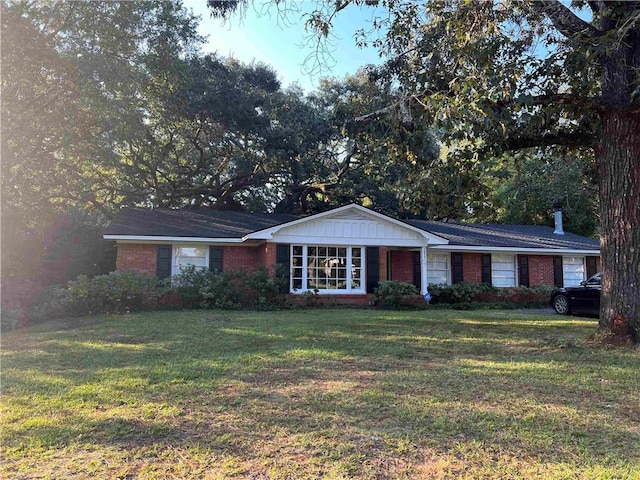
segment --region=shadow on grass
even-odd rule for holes
[[[640,436],[640,420],[628,404],[638,399],[638,352],[591,350],[568,344],[589,334],[593,328],[589,322],[532,319],[525,315],[439,313],[436,319],[423,314],[355,313],[350,311],[325,318],[322,313],[245,314],[229,313],[170,313],[139,319],[129,317],[72,331],[38,332],[40,339],[14,337],[3,348],[5,398],[13,421],[4,429],[4,443],[11,448],[56,448],[77,443],[129,446],[193,444],[243,457],[259,457],[268,443],[282,437],[295,438],[311,453],[333,448],[345,448],[355,455],[388,454],[418,455],[419,446],[447,452],[466,444],[493,448],[506,456],[528,456],[545,462],[577,457],[592,463],[611,463],[618,451],[625,450],[628,458],[640,458]]]

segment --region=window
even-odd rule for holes
[[[498,287],[516,287],[516,270],[515,255],[495,254],[491,254],[491,285]]]
[[[362,248],[355,247],[320,246],[292,245],[291,250],[291,289],[304,291],[316,289],[325,293],[352,292],[363,292],[362,276],[363,264]]]
[[[427,278],[429,284],[449,284],[449,261],[450,253],[443,253],[427,252]]]
[[[564,286],[578,286],[581,281],[585,280],[585,274],[584,257],[571,257],[563,256],[562,260],[563,282]]]
[[[208,268],[208,260],[207,255],[208,251],[208,247],[200,247],[174,246],[174,250],[173,275],[179,274],[181,269],[189,265],[193,265],[200,268]]]

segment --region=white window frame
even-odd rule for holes
[[[427,251],[427,284],[442,284],[451,285],[451,252],[437,252]],[[443,263],[440,261],[435,260],[435,257],[440,257],[444,258],[445,269],[437,268],[437,263]],[[438,278],[441,279],[444,277],[444,281],[432,281],[434,278],[433,272],[438,273]]]
[[[321,294],[330,294],[334,295],[347,294],[362,294],[366,293],[366,247],[358,245],[337,245],[315,244],[292,244],[290,247],[290,283],[289,288],[291,293],[301,294],[307,291],[316,291]],[[346,265],[352,265],[353,253],[354,248],[360,249],[360,288],[352,288],[353,279],[352,274],[352,268],[346,267],[346,282],[347,288],[341,289],[321,289],[307,288],[309,278],[308,273],[308,250],[310,247],[323,248],[346,248]],[[302,264],[297,266],[293,263],[294,255],[294,248],[302,247],[302,255],[296,257],[301,258]],[[302,288],[294,288],[294,281],[301,278],[301,284]],[[297,268],[302,270],[302,275],[294,277],[294,270]]]
[[[586,258],[583,256],[577,255],[566,255],[562,257],[563,283],[565,287],[579,286],[581,281],[586,280]],[[567,282],[568,277],[576,277],[572,282]],[[571,260],[577,260],[574,262]]]
[[[189,265],[194,265],[190,263],[178,265],[178,254],[181,248],[189,248],[204,249],[205,253],[204,260],[204,265],[195,265],[198,268],[205,269],[209,268],[209,245],[176,244],[175,244],[172,247],[172,256],[171,275],[174,276],[180,274],[181,269]]]
[[[508,253],[491,253],[491,284],[498,288],[507,288],[516,287],[518,282],[517,255]],[[507,265],[512,268],[506,268]],[[501,272],[500,276],[497,272]]]

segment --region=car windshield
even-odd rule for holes
[[[587,280],[586,284],[591,285],[600,285],[601,283],[601,273],[598,273]]]

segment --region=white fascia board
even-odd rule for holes
[[[102,236],[106,240],[114,240],[122,242],[131,243],[191,243],[189,242],[198,243],[244,243],[243,239],[235,238],[218,238],[196,237],[184,237],[162,236],[150,236],[128,235],[105,235]]]
[[[587,255],[600,256],[600,250],[576,249],[556,248],[534,248],[512,247],[495,247],[473,246],[447,245],[443,245],[441,246],[428,246],[429,250],[439,250],[455,252],[479,252],[477,253],[504,252],[530,254],[544,254],[542,255],[555,254]]]
[[[387,216],[356,204],[350,204],[345,206],[336,208],[331,210],[299,219],[252,233],[245,236],[243,240],[251,239],[270,240],[279,231],[284,228],[319,219],[341,213],[345,211],[354,210],[359,212],[366,216],[387,222],[414,232],[422,236],[427,240],[429,245],[447,245],[449,240],[414,226]]]

